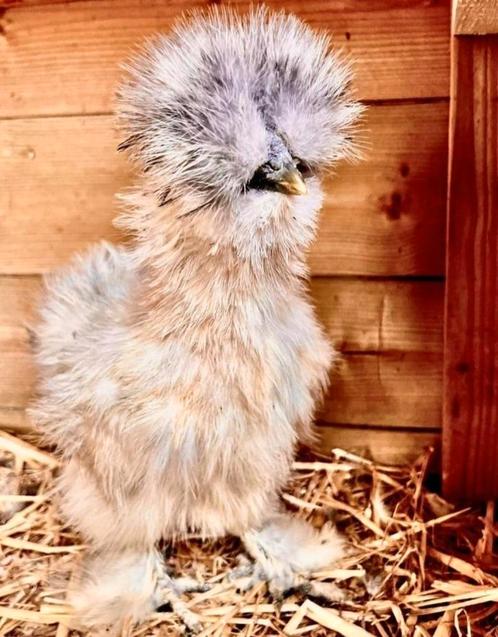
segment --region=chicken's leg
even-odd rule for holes
[[[103,497],[98,486],[78,463],[74,461],[65,467],[61,476],[62,496],[61,504],[65,515],[82,534],[90,548],[83,561],[79,575],[73,582],[67,598],[74,609],[75,621],[83,627],[94,630],[103,626],[119,627],[125,622],[138,622],[145,619],[162,605],[167,603],[191,632],[201,628],[196,617],[181,599],[181,594],[188,591],[203,589],[203,585],[189,578],[175,578],[168,572],[163,557],[156,547],[161,537],[160,525],[154,526],[154,521],[161,518],[145,498],[128,498],[118,506]]]
[[[185,626],[187,630],[195,634],[201,631],[203,627],[197,615],[191,611],[181,597],[182,593],[187,592],[202,591],[206,590],[206,585],[201,584],[194,579],[184,577],[174,578],[169,575],[162,559],[158,565],[159,574],[157,582],[156,600],[157,608],[164,604],[168,604],[171,608],[178,616]]]
[[[267,581],[270,593],[277,602],[281,601],[287,591],[300,589],[313,594],[313,584],[308,581],[310,573],[324,568],[339,560],[344,554],[344,543],[335,529],[330,525],[326,525],[319,531],[300,519],[283,514],[279,514],[270,519],[264,526],[257,530],[250,530],[243,535],[242,539],[247,551],[254,561],[252,565],[246,564],[234,570],[232,577],[246,577],[246,585],[250,586],[257,581]]]
[[[169,574],[159,551],[153,550],[146,552],[128,549],[118,552],[101,552],[87,556],[83,565],[81,576],[69,594],[69,601],[75,610],[77,619],[82,626],[93,628],[112,625],[118,627],[127,621],[136,622],[144,619],[162,606],[167,604],[191,633],[198,633],[202,628],[198,618],[181,598],[182,593],[197,590],[205,590],[205,586],[190,578],[180,577],[176,579]]]

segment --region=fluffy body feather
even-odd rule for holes
[[[129,81],[120,92],[120,117],[127,136],[124,143],[142,170],[140,185],[125,197],[127,211],[118,222],[135,237],[128,248],[101,244],[49,279],[36,334],[40,394],[31,416],[50,441],[58,446],[66,461],[61,480],[62,510],[102,559],[123,552],[121,573],[105,621],[122,613],[128,602],[122,592],[127,576],[135,580],[158,540],[198,532],[207,535],[238,534],[260,529],[278,512],[279,492],[287,479],[296,442],[309,436],[315,404],[325,386],[333,353],[315,317],[303,279],[306,275],[305,252],[315,232],[317,214],[322,200],[319,172],[336,159],[351,154],[350,131],[360,109],[347,95],[348,71],[328,49],[327,41],[291,17],[258,11],[243,18],[217,12],[179,25],[171,35],[155,41],[131,68]],[[252,174],[264,163],[289,159],[307,165],[307,195],[295,196],[249,187]],[[99,587],[99,575],[93,592],[109,600],[109,578]]]

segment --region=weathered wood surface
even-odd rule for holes
[[[455,35],[469,35],[498,34],[498,0],[454,0],[453,5],[453,9],[452,30]]]
[[[313,274],[406,275],[442,275],[444,267],[445,183],[447,149],[447,104],[376,105],[368,110],[364,126],[369,145],[365,160],[355,165],[340,165],[337,173],[325,185],[326,198],[321,220],[318,240],[313,247],[310,260]],[[114,194],[132,183],[131,171],[123,156],[115,151],[118,139],[111,116],[78,116],[0,121],[0,171],[5,178],[0,193],[0,273],[37,273],[49,270],[65,261],[76,251],[101,238],[119,238],[111,222],[116,213]]]
[[[67,118],[0,121],[0,171],[5,179],[0,194],[0,272],[17,274],[35,273],[49,270],[66,261],[73,253],[102,238],[117,239],[120,235],[112,228],[112,219],[116,213],[115,192],[132,183],[123,157],[115,151],[116,143],[110,118],[88,117]]]
[[[475,499],[496,498],[498,494],[498,186],[498,36],[455,38],[453,45],[453,91],[451,122],[451,158],[450,162],[448,254],[446,305],[443,479],[446,494],[453,498],[470,498]]]
[[[7,8],[1,20],[0,76],[2,85],[0,96],[0,116],[18,117],[22,116],[110,112],[112,97],[120,76],[119,64],[128,57],[139,43],[159,30],[167,30],[178,15],[185,10],[211,4],[205,0],[148,0],[87,0],[66,4]],[[330,30],[338,44],[355,59],[357,92],[362,99],[373,100],[437,97],[448,97],[449,57],[448,50],[450,14],[449,0],[436,0],[430,3],[413,0],[377,0],[361,3],[356,0],[335,1],[331,0],[270,0],[266,3],[272,8],[282,8],[296,13],[313,25]],[[232,3],[243,9],[250,4],[245,1]]]
[[[441,358],[434,355],[415,355],[406,353],[397,355],[380,354],[375,356],[366,354],[346,355],[333,380],[330,393],[319,415],[320,419],[327,422],[378,425],[390,426],[394,428],[413,427],[423,428],[430,427],[439,428],[441,421]],[[28,350],[17,351],[8,351],[2,354],[3,363],[0,369],[0,406],[12,408],[24,408],[33,394],[35,372],[31,355]]]
[[[372,355],[366,353],[345,355],[339,365],[319,418],[332,423],[382,425],[397,427],[432,427],[437,428],[441,426],[442,359],[440,355],[424,353],[380,353]]]
[[[364,425],[381,425],[396,428],[410,427],[423,429],[428,427],[439,428],[441,424],[441,358],[433,355],[415,355],[406,353],[397,355],[380,354],[374,357],[367,354],[346,355],[332,382],[331,389],[324,406],[317,416],[325,422]],[[24,408],[31,398],[34,390],[34,367],[30,352],[25,350],[18,352],[7,352],[2,355],[3,363],[0,369],[0,406],[12,408]]]
[[[36,304],[40,288],[40,277],[19,277],[0,277],[0,407],[25,407],[33,391],[35,370],[30,351],[28,325],[33,319]]]
[[[433,447],[436,451],[436,463],[441,441],[440,433],[432,431],[398,431],[389,429],[328,425],[318,428],[319,438],[318,446],[325,453],[330,453],[331,449],[340,448],[348,450],[381,463],[392,464],[399,464],[401,460],[407,462],[415,461],[426,448]]]
[[[399,464],[400,460],[408,462],[415,460],[423,450],[432,447],[439,451],[441,435],[436,431],[408,431],[392,430],[388,428],[369,428],[335,425],[319,423],[316,429],[317,441],[314,447],[318,450],[328,455],[332,449],[339,448],[346,449],[372,459],[377,462],[392,464]],[[8,409],[0,407],[0,429],[15,433],[30,433],[33,428],[24,410],[20,409]]]
[[[375,353],[380,352],[391,353],[416,352],[434,354],[442,354],[442,334],[444,285],[442,281],[370,280],[343,278],[320,278],[312,278],[311,285],[312,296],[320,319],[336,348],[344,354]]]
[[[328,422],[419,427],[440,426],[441,392],[441,335],[443,287],[441,283],[429,282],[354,281],[326,278],[312,281],[312,294],[320,316],[332,340],[344,356],[333,376],[332,388],[320,418]],[[23,408],[32,394],[34,383],[34,371],[26,325],[32,322],[40,287],[40,277],[0,277],[0,354],[3,364],[0,370],[0,407]]]
[[[414,458],[425,445],[437,443],[441,398],[441,326],[443,285],[441,280],[387,280],[389,276],[441,277],[444,271],[445,188],[449,78],[449,0],[340,0],[269,0],[269,6],[295,12],[313,25],[327,29],[343,49],[355,59],[357,93],[361,99],[373,102],[365,119],[366,160],[355,166],[343,166],[324,188],[327,193],[319,237],[309,257],[313,273],[312,292],[321,320],[344,356],[321,418],[336,425],[322,429],[322,449],[340,446],[371,454],[377,461],[392,462]],[[132,172],[122,156],[114,152],[118,137],[111,122],[112,96],[121,75],[119,65],[149,34],[167,29],[184,9],[212,4],[206,0],[75,0],[0,0],[0,120],[0,163],[0,425],[21,429],[29,427],[22,410],[32,393],[34,373],[24,321],[29,320],[40,283],[38,274],[63,264],[75,252],[100,239],[121,240],[111,223],[117,209],[114,194],[132,183]],[[249,1],[220,2],[246,8]]]
[[[0,430],[6,430],[12,432],[30,432],[33,430],[33,426],[26,414],[25,410],[21,409],[0,407]]]

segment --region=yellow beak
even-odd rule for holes
[[[298,195],[303,195],[307,193],[307,188],[302,176],[298,169],[294,167],[285,170],[278,179],[277,184],[278,190],[287,194]]]

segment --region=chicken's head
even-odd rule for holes
[[[329,38],[311,29],[294,16],[257,9],[244,16],[225,10],[201,14],[179,23],[169,35],[156,38],[129,67],[129,77],[118,93],[119,117],[126,136],[119,148],[129,150],[143,172],[145,180],[161,207],[173,203],[176,217],[215,215],[229,228],[231,220],[244,232],[253,232],[270,222],[274,216],[285,214],[301,218],[308,229],[321,203],[320,175],[338,159],[356,155],[352,132],[363,107],[350,96],[350,67],[331,50]],[[306,242],[307,232],[298,232]]]

